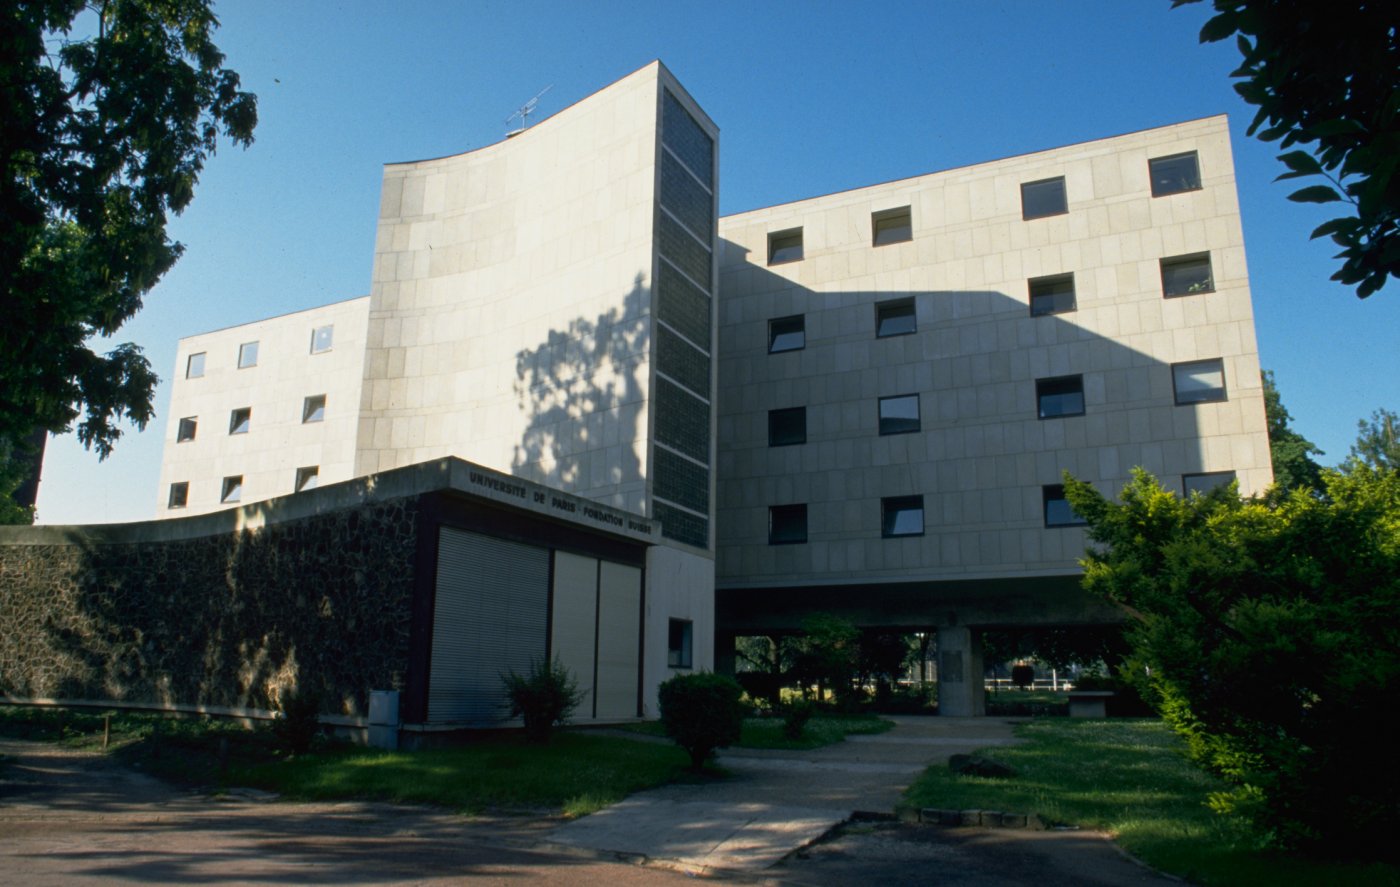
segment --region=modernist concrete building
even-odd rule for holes
[[[1138,465],[1186,491],[1236,479],[1248,494],[1272,481],[1256,346],[1226,120],[1210,118],[717,218],[718,129],[657,62],[504,142],[459,156],[386,166],[369,297],[181,340],[159,497],[163,517],[206,512],[451,456],[660,523],[660,538],[646,550],[644,648],[680,650],[693,667],[726,666],[735,635],[791,632],[814,610],[842,612],[865,626],[938,632],[942,710],[959,715],[981,711],[978,627],[1104,623],[1116,614],[1081,597],[1076,579],[1085,537],[1058,488],[1066,470],[1112,494]],[[653,689],[665,673],[648,670],[644,686]]]
[[[1086,539],[1060,488],[1065,470],[1113,496],[1139,465],[1184,493],[1237,479],[1244,494],[1260,492],[1272,481],[1260,373],[1226,119],[1214,117],[762,209],[721,219],[717,603],[723,644],[735,635],[792,631],[814,609],[846,614],[862,625],[939,631],[941,710],[979,713],[981,678],[974,628],[1091,623],[1114,617],[1080,595],[1077,579]],[[953,685],[961,674],[974,678],[960,695]]]

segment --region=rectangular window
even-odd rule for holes
[[[769,320],[769,353],[776,353],[795,350],[802,350],[805,346],[805,319],[803,315],[787,317]]]
[[[311,466],[307,467],[298,468],[296,472],[294,489],[296,493],[314,489],[318,486],[319,470],[318,466]]]
[[[1236,473],[1232,471],[1214,472],[1183,475],[1183,495],[1189,497],[1194,494],[1205,495],[1215,489],[1226,486],[1236,480]]]
[[[803,241],[803,228],[796,228],[783,231],[770,233],[768,237],[768,265],[774,265],[801,260],[804,256]]]
[[[1082,526],[1086,523],[1073,509],[1065,496],[1063,485],[1048,485],[1043,487],[1044,524],[1046,528]]]
[[[259,343],[256,341],[240,345],[238,361],[238,368],[248,368],[256,366],[258,361],[258,353]]]
[[[1209,252],[1183,256],[1160,259],[1162,284],[1164,297],[1175,297],[1213,292],[1215,290]]]
[[[909,334],[917,331],[916,311],[913,300],[901,300],[903,301],[881,303],[876,305],[877,321],[877,337],[881,338]]]
[[[1085,413],[1082,376],[1068,376],[1037,380],[1036,387],[1039,419],[1043,419],[1081,415]]]
[[[769,507],[769,545],[807,543],[807,504],[791,504]]]
[[[889,435],[916,432],[920,430],[920,414],[919,395],[915,394],[880,398],[878,403],[879,417],[879,435]]]
[[[912,240],[912,224],[911,207],[906,206],[872,214],[872,228],[873,246],[879,246]]]
[[[1212,359],[1173,364],[1172,369],[1176,405],[1226,401],[1227,397],[1222,358]]]
[[[1157,197],[1198,190],[1202,187],[1197,154],[1193,151],[1149,160],[1149,172],[1152,196]]]
[[[1021,194],[1023,209],[1023,219],[1029,220],[1067,213],[1067,201],[1064,176],[1021,184]]]
[[[314,329],[312,334],[311,345],[311,354],[317,354],[331,350],[333,342],[333,325],[325,325]]]
[[[205,373],[205,364],[206,352],[200,352],[189,355],[187,361],[186,378],[196,378],[203,377]]]
[[[768,411],[768,438],[770,447],[806,444],[806,412],[805,407],[790,408],[773,410]]]
[[[197,417],[186,417],[179,420],[177,435],[177,442],[186,442],[194,440],[196,436],[197,426]]]
[[[228,476],[223,479],[221,495],[221,503],[232,503],[241,501],[241,494],[243,483],[243,476]]]
[[[923,496],[882,497],[882,534],[885,538],[908,536],[921,536],[924,532],[924,513]]]
[[[1029,292],[1030,313],[1032,317],[1072,312],[1077,308],[1074,281],[1074,274],[1069,274],[1032,278],[1028,281]]]
[[[230,420],[229,433],[231,435],[247,433],[250,429],[251,419],[251,408],[240,408],[232,411]]]
[[[669,619],[668,638],[668,666],[674,668],[692,668],[693,625],[692,620]]]
[[[170,484],[168,499],[168,509],[177,509],[187,507],[189,482],[178,482]]]
[[[319,422],[323,421],[326,405],[326,395],[307,396],[304,400],[302,424]]]

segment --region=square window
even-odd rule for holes
[[[887,302],[876,305],[877,319],[877,338],[911,334],[917,331],[916,309],[913,300],[904,300],[897,302]]]
[[[924,532],[924,515],[923,496],[883,497],[881,501],[882,513],[882,535],[887,538],[906,536],[921,536]]]
[[[887,435],[916,432],[920,431],[920,416],[919,395],[915,394],[880,398],[878,403],[879,417],[879,435]]]
[[[1084,415],[1085,411],[1082,376],[1069,376],[1037,380],[1036,387],[1039,419]]]
[[[791,504],[769,507],[769,545],[807,543],[807,504]]]
[[[795,350],[802,350],[805,346],[805,319],[803,315],[787,317],[769,320],[769,353],[776,353]]]
[[[1043,487],[1043,498],[1044,524],[1046,528],[1082,526],[1087,523],[1080,516],[1076,514],[1065,496],[1063,485],[1048,485]]]
[[[1149,160],[1149,172],[1152,196],[1157,197],[1198,190],[1202,187],[1197,154],[1193,151]]]
[[[1024,221],[1067,213],[1067,201],[1064,176],[1021,184],[1021,193]]]
[[[248,368],[256,366],[258,361],[258,351],[259,343],[256,341],[240,345],[238,363],[238,368]]]
[[[231,435],[247,433],[250,429],[251,419],[251,408],[240,408],[232,411],[230,421],[229,434]]]
[[[872,214],[872,226],[873,246],[879,246],[912,240],[912,224],[911,207],[906,206]]]
[[[770,447],[806,444],[806,412],[805,407],[790,408],[773,410],[768,411],[768,438]]]
[[[174,509],[187,507],[189,482],[178,482],[170,484],[168,499],[168,509]]]
[[[177,442],[186,442],[194,440],[196,436],[197,426],[197,417],[186,417],[179,420],[177,435]]]
[[[783,231],[770,233],[768,237],[768,265],[774,265],[801,260],[804,256],[803,243],[803,228],[796,228]]]
[[[314,329],[312,334],[311,345],[311,353],[314,354],[322,353],[331,350],[333,341],[333,325],[325,325]]]
[[[228,476],[223,479],[221,495],[221,503],[232,503],[241,501],[241,494],[243,483],[243,476]]]
[[[1030,314],[1034,317],[1075,311],[1077,306],[1074,282],[1074,274],[1069,274],[1033,278],[1028,281],[1029,289]]]
[[[1160,259],[1160,266],[1164,297],[1175,297],[1213,292],[1215,290],[1209,252],[1190,255]]]
[[[307,396],[304,400],[302,424],[319,422],[323,421],[326,404],[326,395]]]
[[[206,352],[200,352],[189,355],[187,359],[186,378],[196,378],[203,377],[205,373],[205,364]]]
[[[314,489],[318,486],[319,472],[318,466],[311,466],[307,467],[298,468],[296,472],[294,489],[296,493]]]
[[[692,668],[693,625],[692,620],[669,619],[668,638],[668,666],[674,668]]]
[[[1226,401],[1227,397],[1222,359],[1214,359],[1172,364],[1173,382],[1176,405],[1186,405],[1200,403]]]
[[[1236,480],[1236,473],[1232,471],[1214,472],[1183,475],[1183,495],[1189,498],[1193,494],[1205,495],[1218,488],[1227,486]]]

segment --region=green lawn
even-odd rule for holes
[[[564,732],[545,745],[531,745],[516,737],[482,740],[454,748],[414,752],[387,752],[358,749],[309,754],[293,759],[231,769],[229,783],[275,791],[290,798],[319,800],[353,798],[436,804],[463,811],[551,809],[573,816],[584,815],[621,800],[631,793],[681,778],[690,760],[679,748],[613,737]]]
[[[808,721],[800,739],[793,740],[783,734],[783,719],[779,717],[759,718],[745,718],[738,747],[753,749],[808,749],[821,747],[843,741],[846,735],[883,733],[893,728],[893,722],[871,715],[816,715]],[[649,721],[627,725],[623,729],[647,735],[665,737],[664,727],[660,721]]]
[[[566,730],[547,745],[528,744],[518,735],[476,740],[457,748],[396,754],[342,745],[330,745],[314,753],[291,758],[281,752],[270,730],[247,730],[232,722],[201,718],[172,719],[157,714],[111,713],[109,753],[125,764],[176,783],[219,788],[246,786],[270,790],[295,799],[375,799],[436,804],[469,813],[488,809],[555,810],[574,816],[593,812],[639,790],[679,779],[689,779],[687,754],[673,746]],[[0,736],[52,742],[93,750],[102,749],[105,714],[56,709],[0,706]]]
[[[1050,822],[1110,831],[1121,846],[1155,868],[1201,883],[1216,885],[1268,885],[1272,887],[1400,883],[1400,870],[1392,866],[1321,862],[1263,850],[1241,821],[1212,813],[1206,806],[1207,795],[1223,785],[1186,761],[1179,740],[1159,720],[1042,719],[1017,727],[1025,745],[987,750],[983,755],[1014,767],[1018,775],[1008,779],[956,776],[945,766],[930,767],[906,792],[906,802],[915,807],[1037,813]]]

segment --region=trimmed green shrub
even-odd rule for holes
[[[741,701],[742,689],[732,677],[702,672],[675,676],[660,685],[658,698],[661,718],[667,734],[691,756],[692,769],[698,772],[714,751],[739,741],[746,710]]]
[[[539,659],[532,660],[528,675],[522,677],[512,670],[501,676],[511,703],[511,717],[523,716],[526,737],[533,742],[547,742],[555,727],[563,724],[580,702],[582,695],[570,671],[556,658],[552,663]]]

